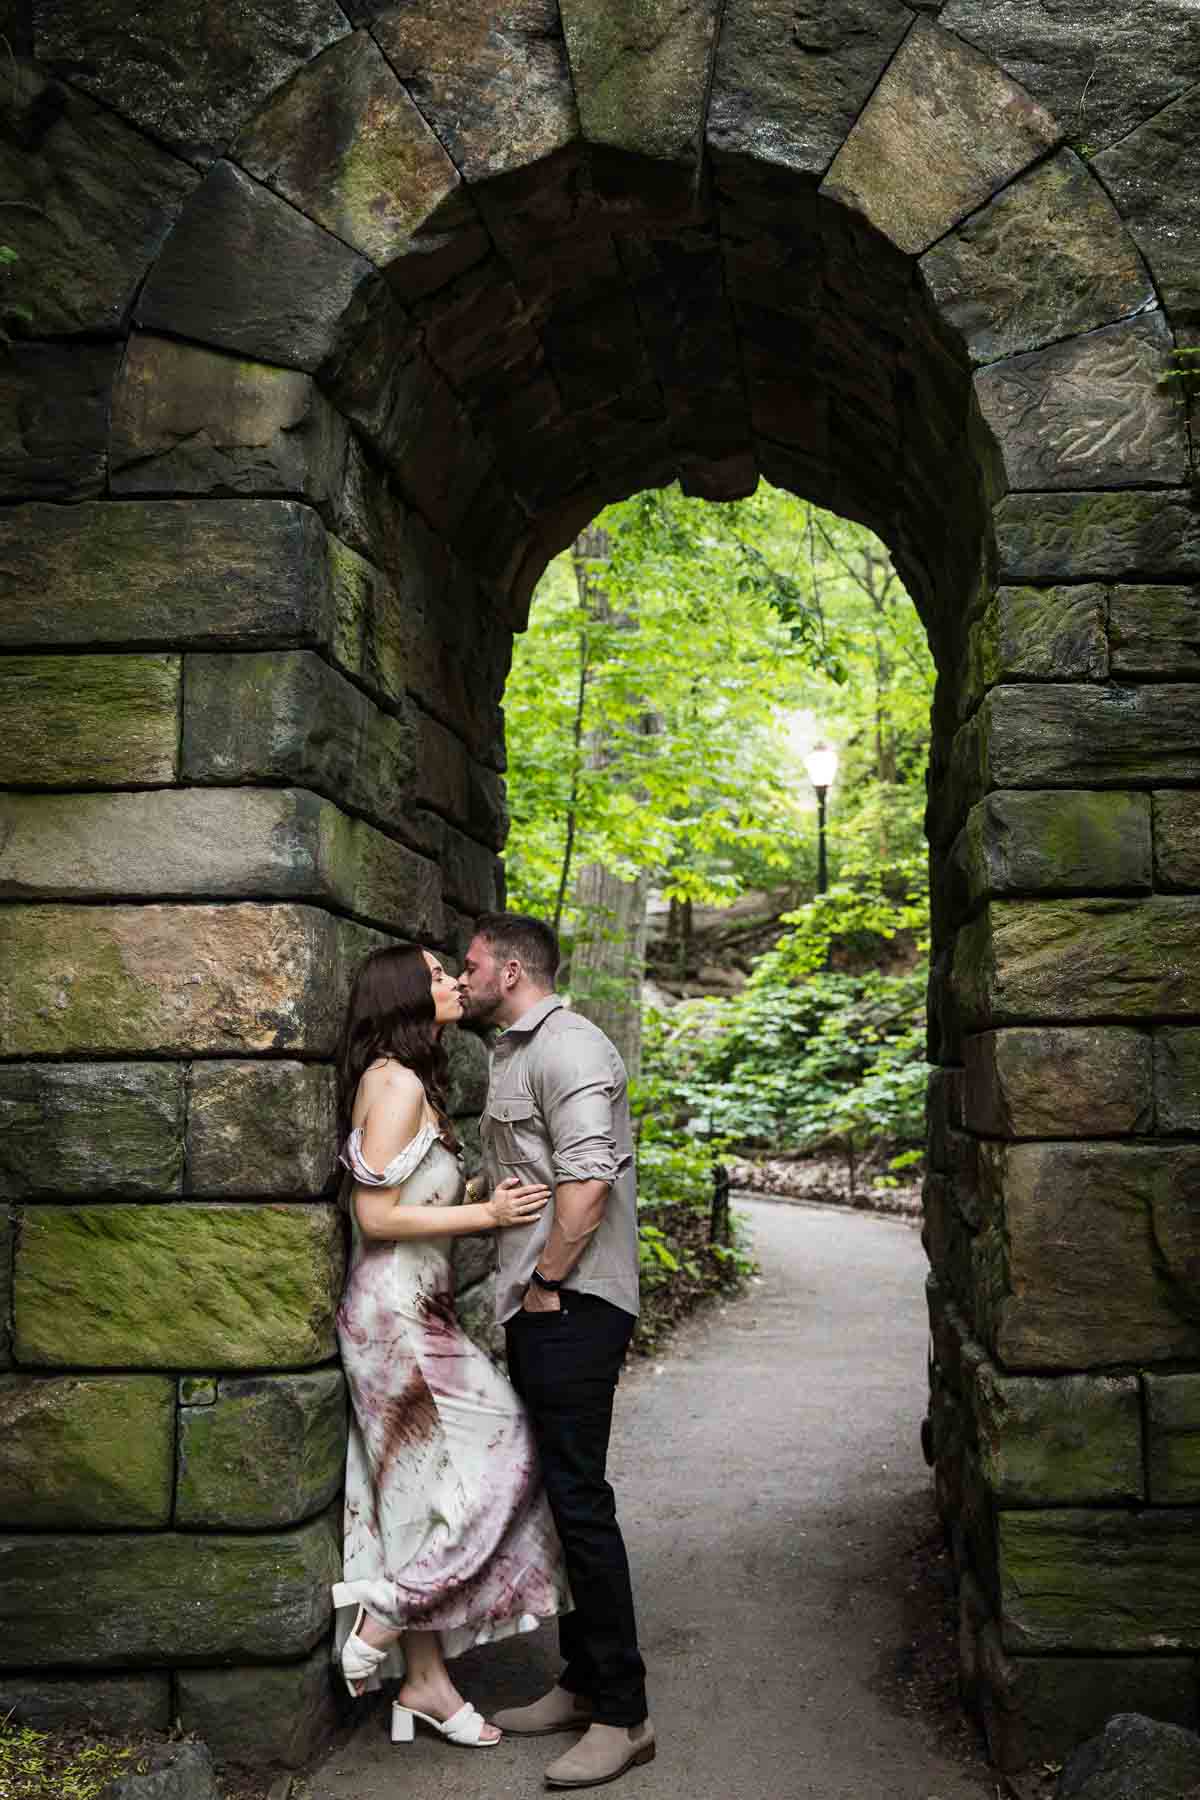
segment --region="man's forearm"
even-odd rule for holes
[[[565,1279],[581,1257],[591,1237],[602,1221],[609,1191],[609,1183],[597,1180],[561,1182],[556,1189],[553,1220],[547,1242],[537,1260],[537,1267],[546,1278],[557,1281]]]

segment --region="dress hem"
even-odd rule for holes
[[[522,1612],[493,1623],[440,1626],[434,1622],[411,1628],[438,1632],[444,1659],[453,1660],[475,1646],[497,1642],[532,1631],[572,1610],[574,1605],[569,1601],[546,1613]],[[334,1583],[332,1591],[336,1620],[336,1635],[332,1658],[338,1661],[342,1644],[352,1631],[360,1605],[366,1611],[364,1592],[377,1584],[369,1580]],[[378,1690],[385,1679],[402,1679],[405,1668],[403,1653],[398,1644],[389,1648],[387,1659],[366,1682],[365,1692]]]

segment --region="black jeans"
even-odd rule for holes
[[[516,1314],[506,1325],[508,1364],[513,1385],[526,1406],[537,1443],[547,1497],[562,1544],[575,1610],[560,1619],[560,1647],[566,1666],[558,1681],[566,1690],[591,1698],[595,1722],[630,1727],[646,1719],[645,1668],[639,1651],[628,1559],[616,1516],[613,1491],[605,1475],[615,1389],[634,1323],[633,1317],[600,1298],[563,1291],[561,1311]]]

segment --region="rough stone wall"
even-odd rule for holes
[[[928,819],[935,887],[929,1242],[937,1491],[961,1573],[964,1681],[1010,1767],[1062,1747],[1120,1702],[1193,1721],[1200,1618],[1194,1575],[1200,1375],[1196,1258],[1200,757],[1195,734],[1197,526],[1186,415],[1163,380],[1197,320],[1191,259],[1198,49],[1188,0],[1170,0],[1130,31],[1124,0],[931,4],[536,0],[154,7],[39,0],[9,33],[22,59],[0,102],[5,238],[19,252],[0,293],[15,334],[0,421],[0,1185],[10,1212],[0,1264],[1,1703],[160,1723],[176,1711],[226,1755],[296,1762],[322,1737],[331,1709],[326,1650],[344,1410],[331,1324],[340,1275],[328,1062],[349,968],[384,935],[456,949],[470,914],[500,897],[504,811],[500,699],[511,641],[544,563],[608,500],[668,479],[718,501],[769,479],[870,524],[890,542],[939,660]],[[483,1319],[487,1259],[463,1251],[467,1314]],[[479,1063],[462,1052],[456,1109],[479,1104]]]

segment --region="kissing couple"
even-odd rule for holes
[[[392,1740],[411,1741],[416,1720],[457,1744],[489,1748],[503,1735],[581,1734],[544,1772],[552,1788],[599,1786],[654,1758],[628,1562],[605,1470],[614,1394],[639,1307],[635,1172],[625,1066],[607,1036],[557,998],[558,938],[545,922],[518,913],[481,916],[457,979],[428,950],[395,946],[371,952],[357,971],[338,1048],[339,1130],[353,1252],[336,1324],[352,1405],[347,1467],[343,1580],[333,1588],[341,1669],[353,1694],[401,1678],[392,1713]],[[446,1663],[471,1646],[530,1630],[557,1615],[563,1670],[548,1694],[486,1720],[456,1689]],[[468,1183],[448,1106],[444,1027],[461,1022],[480,1033],[498,1027],[481,1130],[485,1173]],[[505,1328],[508,1379],[466,1335],[455,1316],[450,1254],[455,1237],[484,1232],[497,1234],[496,1318]]]

